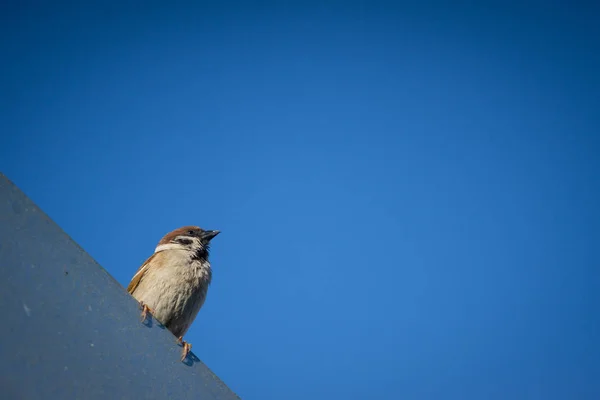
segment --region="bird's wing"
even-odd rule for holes
[[[146,272],[149,266],[151,261],[158,253],[155,253],[147,259],[136,272],[127,288],[127,290],[130,294],[134,294],[133,293],[138,286]]]

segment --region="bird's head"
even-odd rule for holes
[[[155,253],[167,250],[186,250],[195,253],[208,255],[209,244],[212,239],[221,232],[217,230],[204,230],[197,226],[184,226],[173,231],[165,235],[158,244],[155,250]]]

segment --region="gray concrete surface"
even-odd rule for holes
[[[0,398],[6,399],[239,399],[236,395],[193,354],[186,362],[179,362],[181,349],[170,332],[155,323],[145,325],[141,323],[138,303],[98,264],[12,183],[0,173],[0,308],[2,320],[0,327]]]

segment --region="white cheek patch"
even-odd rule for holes
[[[170,243],[166,244],[163,244],[156,247],[155,252],[156,253],[167,250],[187,250],[187,248],[180,244],[174,243]]]

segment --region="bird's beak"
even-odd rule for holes
[[[209,241],[219,234],[221,232],[218,230],[205,230],[207,231],[203,231],[201,235],[201,239],[206,241],[207,242]]]

